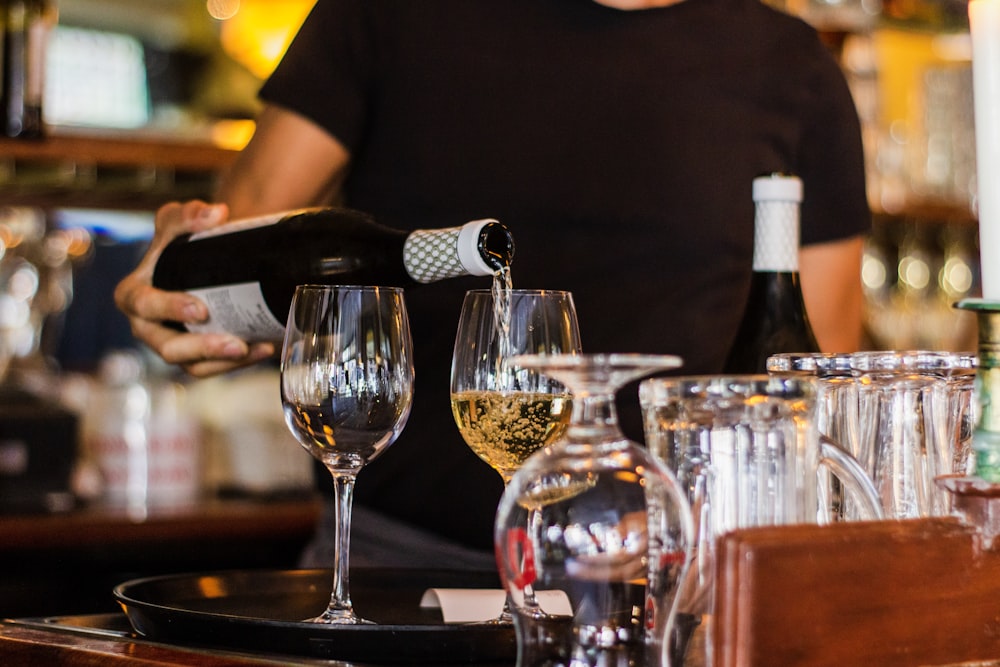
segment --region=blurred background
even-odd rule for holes
[[[268,366],[218,381],[189,383],[133,341],[126,319],[113,307],[113,287],[136,263],[151,236],[153,212],[163,201],[210,196],[215,178],[252,134],[258,89],[314,2],[309,0],[142,0],[141,9],[131,0],[45,0],[58,17],[46,47],[43,115],[48,135],[44,141],[0,138],[0,376],[6,405],[16,412],[40,396],[71,413],[78,457],[67,482],[61,466],[43,485],[16,465],[29,458],[3,440],[37,447],[35,432],[6,428],[18,418],[0,416],[0,459],[13,461],[6,476],[0,473],[0,509],[56,509],[90,499],[126,503],[128,414],[145,437],[151,473],[135,502],[141,506],[185,502],[205,494],[232,493],[265,494],[306,491],[312,486],[309,457],[288,456],[288,438]],[[141,404],[131,413],[123,407],[131,400]]]

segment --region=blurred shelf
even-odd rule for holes
[[[112,611],[117,608],[110,589],[128,579],[168,573],[251,568],[295,568],[303,549],[314,533],[321,511],[321,499],[312,496],[280,499],[206,499],[193,505],[152,510],[142,519],[121,509],[97,505],[55,514],[0,514],[0,572],[0,617]]]
[[[968,207],[945,201],[928,199],[919,201],[909,202],[898,210],[890,211],[874,209],[873,214],[875,220],[904,219],[919,223],[938,224],[948,224],[974,226],[978,224],[977,218]]]
[[[306,539],[313,533],[320,513],[321,501],[312,496],[285,500],[227,499],[209,499],[189,505],[151,509],[145,517],[138,517],[122,508],[97,505],[67,512],[39,515],[2,515],[0,519],[4,539],[0,547],[0,556],[9,556],[16,552],[37,554],[48,551],[82,550],[113,551],[120,555],[129,550],[143,552],[147,547],[186,542],[203,545],[207,541],[229,542],[243,540],[250,542],[267,539]]]
[[[207,140],[172,138],[167,135],[137,131],[83,131],[77,132],[59,131],[44,139],[36,141],[0,138],[0,155],[17,159],[37,161],[66,160],[121,166],[169,165],[181,170],[216,170],[226,167],[239,151],[218,146]]]
[[[218,174],[232,163],[239,151],[214,144],[209,139],[177,137],[138,131],[90,131],[86,132],[57,132],[39,141],[0,139],[0,205],[24,205],[46,207],[82,207],[151,210],[170,200],[210,197]]]

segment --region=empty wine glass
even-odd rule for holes
[[[666,664],[667,640],[673,623],[676,594],[690,557],[694,531],[690,508],[674,476],[644,448],[628,440],[620,430],[615,405],[615,392],[625,383],[651,373],[679,366],[680,360],[673,356],[615,354],[607,355],[535,355],[514,357],[512,364],[539,372],[564,383],[573,396],[572,418],[562,438],[531,456],[510,479],[498,509],[494,535],[498,563],[517,623],[520,665],[622,665],[649,666]],[[524,592],[528,586],[538,593],[562,595],[568,605],[543,614]]]
[[[453,415],[462,437],[473,451],[500,474],[504,484],[533,452],[555,440],[563,433],[570,417],[572,397],[561,382],[542,375],[535,369],[522,368],[510,361],[511,355],[524,353],[579,354],[581,347],[577,318],[571,294],[563,290],[470,290],[465,297],[455,342],[451,380],[451,402]],[[496,622],[511,622],[506,606]]]
[[[349,545],[352,502],[355,479],[360,469],[384,451],[400,434],[410,413],[413,385],[412,341],[401,288],[305,285],[297,287],[289,312],[281,359],[281,395],[286,424],[302,446],[327,467],[333,478],[335,505],[335,556],[332,593],[328,608],[310,622],[336,624],[370,623],[354,613],[349,590]]]

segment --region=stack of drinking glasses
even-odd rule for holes
[[[813,375],[818,383],[817,425],[821,432],[836,440],[860,462],[875,485],[886,518],[901,519],[949,515],[952,497],[934,483],[937,476],[973,474],[974,462],[972,442],[977,406],[973,396],[977,359],[974,354],[928,351],[874,351],[851,354],[775,355],[767,361],[772,376]],[[849,502],[841,509],[852,519]]]
[[[873,519],[882,515],[874,487],[859,462],[825,436],[820,436],[815,419],[818,391],[816,378],[806,376],[728,375],[647,379],[640,386],[640,400],[644,413],[647,447],[675,474],[689,501],[695,524],[695,557],[683,584],[678,605],[679,617],[703,622],[706,655],[704,664],[711,664],[715,553],[718,536],[736,529],[758,526],[825,522],[829,517],[826,487],[827,470],[835,473],[853,494],[860,516]],[[688,637],[675,637],[675,643],[684,644]]]
[[[948,515],[952,498],[934,482],[938,476],[971,474],[973,465],[972,436],[977,416],[973,392],[977,361],[976,355],[945,352],[893,351],[846,354],[783,354],[770,357],[767,375],[699,376],[648,379],[639,386],[648,449],[676,475],[691,505],[695,526],[695,559],[680,597],[679,612],[707,622],[706,659],[711,660],[711,630],[716,538],[729,531],[757,526],[854,520],[905,519]]]

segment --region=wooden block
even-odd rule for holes
[[[905,667],[1000,659],[1000,552],[982,550],[977,532],[953,519],[923,519],[918,520],[759,528],[736,531],[720,539],[717,565],[716,630],[713,642],[716,667],[847,666]]]

